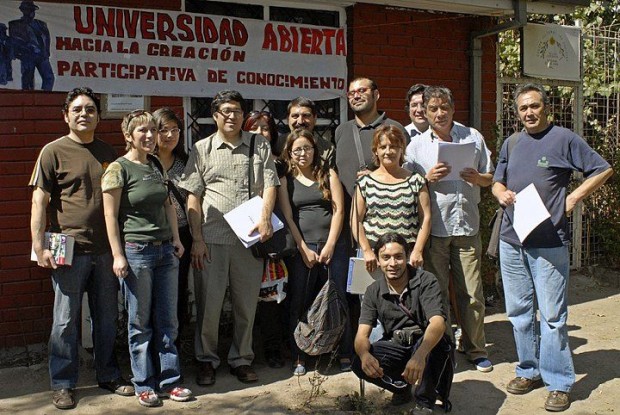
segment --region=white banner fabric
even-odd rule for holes
[[[336,28],[160,10],[151,10],[51,3],[10,1],[0,2],[0,88],[67,91],[77,86],[88,86],[100,93],[204,97],[213,97],[218,90],[231,89],[239,90],[245,98],[289,100],[302,94],[316,101],[341,97],[346,87],[346,27]]]

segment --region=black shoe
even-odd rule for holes
[[[197,373],[196,382],[198,385],[205,386],[214,385],[216,377],[215,374],[215,370],[211,362],[199,362],[198,375]]]
[[[412,401],[413,397],[411,391],[411,387],[407,387],[401,392],[395,393],[394,392],[391,400],[391,404],[394,406],[398,406],[406,404]]]
[[[238,380],[244,383],[250,383],[258,381],[258,377],[255,371],[248,365],[242,365],[235,368],[230,368],[230,373],[236,376]]]
[[[285,363],[279,351],[272,351],[270,352],[265,352],[265,357],[267,364],[270,368],[280,368],[284,367]]]
[[[52,401],[54,406],[59,409],[71,409],[75,408],[76,404],[74,393],[73,389],[67,388],[62,389],[53,391]]]
[[[129,382],[122,378],[119,378],[108,382],[104,382],[98,383],[99,387],[121,396],[135,396],[135,391],[134,386]]]

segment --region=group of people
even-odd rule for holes
[[[282,339],[288,339],[294,376],[305,375],[309,358],[296,346],[292,331],[327,279],[332,279],[344,297],[348,315],[360,317],[345,328],[338,349],[340,368],[392,392],[395,406],[416,399],[414,413],[431,413],[438,398],[446,411],[453,370],[454,338],[450,307],[462,332],[459,349],[479,372],[493,370],[485,345],[484,322],[485,307],[480,272],[481,251],[479,203],[481,187],[493,186],[493,193],[506,211],[502,225],[500,256],[508,315],[513,325],[518,356],[517,375],[506,387],[509,393],[523,394],[545,383],[550,392],[544,407],[552,412],[567,409],[574,377],[566,327],[569,238],[565,214],[612,176],[611,167],[576,134],[549,123],[546,92],[532,83],[515,91],[515,107],[525,128],[503,144],[495,171],[485,140],[478,131],[454,121],[455,103],[449,88],[416,84],[406,94],[406,108],[413,123],[405,127],[378,111],[379,88],[370,78],[355,78],[345,93],[355,118],[337,127],[333,143],[316,132],[316,104],[303,96],[292,100],[287,108],[290,133],[279,136],[271,113],[248,110],[240,92],[223,90],[214,97],[210,109],[218,131],[196,143],[188,157],[185,153],[180,119],[171,109],[127,113],[121,125],[127,153],[118,159],[113,148],[94,137],[99,117],[99,101],[89,88],[76,88],[68,94],[62,111],[70,133],[42,148],[30,184],[33,189],[31,232],[38,265],[52,269],[55,298],[49,360],[53,405],[64,410],[76,406],[78,327],[81,297],[87,290],[91,309],[95,364],[99,386],[122,396],[137,395],[141,406],[160,406],[163,398],[186,402],[193,393],[183,386],[177,346],[179,329],[188,324],[187,275],[192,266],[196,304],[195,353],[198,386],[213,385],[221,362],[218,353],[218,327],[227,288],[231,292],[233,328],[232,343],[226,359],[231,373],[242,382],[256,382],[252,333],[257,309],[266,363],[272,367],[283,367]],[[263,207],[254,230],[264,242],[274,235],[270,217],[276,207],[296,243],[298,254],[285,260],[290,273],[286,304],[257,303],[265,263],[245,248],[224,219],[225,214],[257,194],[263,198]],[[522,242],[512,228],[512,208],[518,192],[533,182],[552,216]],[[113,352],[116,324],[116,299],[119,283],[128,314],[128,333],[132,375],[131,384],[123,379]],[[439,142],[474,143],[474,164],[458,173],[458,179],[445,180],[452,167],[438,159]],[[58,266],[44,243],[47,207],[50,211],[50,231],[68,233],[76,238],[73,266]],[[369,286],[362,300],[346,293],[349,256],[362,256],[367,269],[382,276]],[[581,171],[587,179],[567,196],[567,187],[572,171]],[[540,330],[534,328],[537,308],[542,322]]]

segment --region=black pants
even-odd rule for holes
[[[415,389],[414,394],[417,403],[432,409],[438,396],[442,401],[445,409],[449,410],[450,405],[448,399],[454,371],[454,351],[449,339],[445,334],[438,344],[432,350],[427,359],[427,363],[421,381]],[[394,382],[403,380],[402,374],[408,361],[415,352],[421,343],[422,338],[413,346],[405,347],[390,341],[382,340],[376,342],[371,345],[370,353],[379,361],[384,373]],[[381,378],[370,378],[362,371],[360,358],[356,355],[352,364],[352,370],[359,378],[395,393],[400,393],[408,389],[402,388],[397,388]]]
[[[188,277],[191,261],[192,236],[190,232],[189,226],[179,228],[179,232],[180,240],[184,247],[184,255],[179,259],[178,292],[178,303],[177,310],[179,339],[182,331],[189,323],[191,316],[188,303],[189,290],[188,285]]]

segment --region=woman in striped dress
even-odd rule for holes
[[[359,178],[357,184],[355,198],[352,205],[351,225],[352,233],[363,253],[367,270],[372,273],[377,267],[377,259],[373,251],[374,246],[379,237],[388,232],[394,232],[405,237],[412,249],[409,262],[413,267],[421,267],[423,263],[423,250],[430,233],[431,221],[430,199],[424,177],[403,168],[406,140],[400,129],[390,125],[383,125],[377,129],[373,137],[372,149],[375,165],[379,166],[375,171]]]

